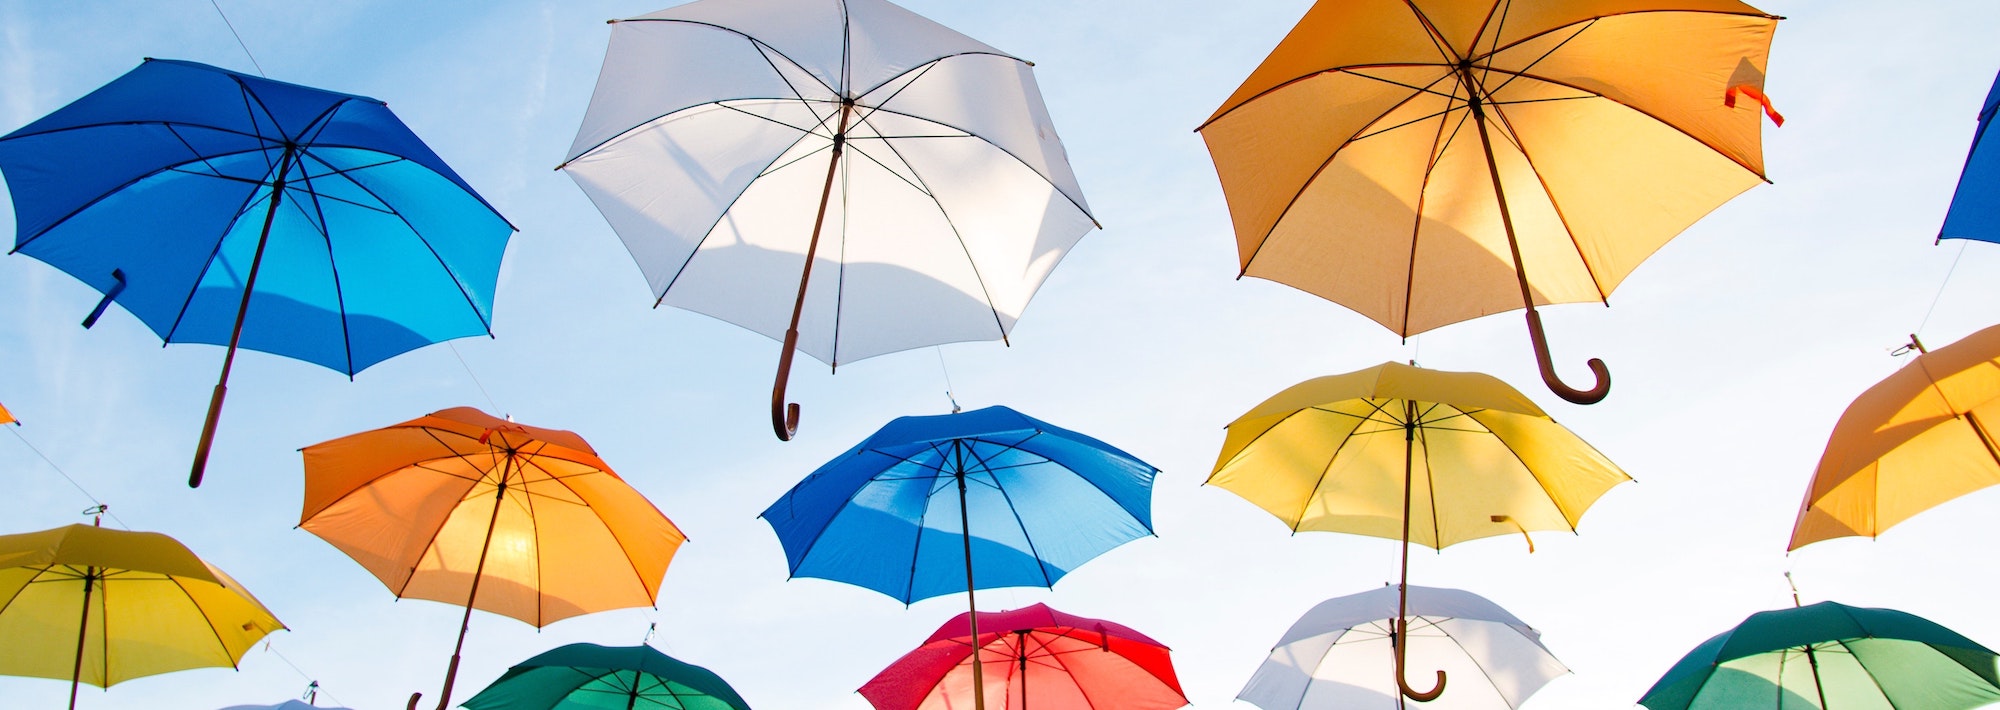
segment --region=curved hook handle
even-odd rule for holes
[[[1578,390],[1562,382],[1554,367],[1541,320],[1538,313],[1531,308],[1526,311],[1528,324],[1542,378],[1547,386],[1560,397],[1572,403],[1586,405],[1598,403],[1607,397],[1611,385],[1608,369],[1601,359],[1593,358],[1586,363],[1595,378],[1595,384],[1590,390]]]
[[[406,710],[415,710],[422,696],[422,692],[413,692],[409,699]]]
[[[788,329],[784,342],[772,394],[771,406],[772,424],[777,438],[782,441],[789,441],[796,435],[801,407],[797,403],[787,403],[786,391],[792,362],[798,337],[797,329]]]
[[[1419,702],[1428,702],[1440,696],[1445,688],[1447,679],[1447,673],[1441,669],[1436,671],[1436,684],[1430,691],[1419,692],[1412,688],[1405,679],[1405,660],[1407,631],[1407,621],[1398,618],[1395,623],[1395,671],[1398,687],[1403,696]]]

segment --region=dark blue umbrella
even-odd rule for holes
[[[1022,586],[1049,586],[1075,568],[1118,545],[1151,534],[1150,499],[1156,468],[1100,441],[998,406],[963,413],[899,418],[807,477],[760,515],[773,527],[787,553],[791,575],[840,581],[879,591],[906,603],[963,590],[971,597],[974,589]]]
[[[1989,91],[1978,117],[1978,123],[1969,154],[1939,237],[1969,239],[2000,243],[2000,136],[1991,144],[1983,142],[2000,106],[2000,76],[1996,76],[1996,82]]]
[[[114,300],[167,341],[228,345],[189,483],[198,486],[238,346],[313,362],[349,374],[427,343],[490,332],[492,302],[501,256],[514,229],[378,100],[262,79],[191,62],[148,59],[135,70],[0,140],[0,166],[12,195],[17,223],[15,251],[47,262],[106,294],[86,327]]]

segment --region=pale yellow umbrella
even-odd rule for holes
[[[1768,49],[1777,18],[1736,0],[1321,0],[1199,130],[1215,162],[1238,238],[1241,274],[1279,281],[1347,306],[1405,337],[1468,319],[1525,307],[1543,377],[1552,389],[1573,403],[1593,403],[1608,393],[1608,373],[1600,361],[1590,361],[1599,383],[1585,392],[1557,380],[1535,306],[1608,299],[1609,294],[1648,256],[1709,211],[1764,179],[1759,113]]]
[[[1232,422],[1209,483],[1228,489],[1280,518],[1295,531],[1345,532],[1403,541],[1402,582],[1407,583],[1409,542],[1440,549],[1466,540],[1539,530],[1573,530],[1585,511],[1611,487],[1631,479],[1603,455],[1551,419],[1537,405],[1500,380],[1480,373],[1446,372],[1388,363],[1363,370],[1306,381],[1280,392]],[[1419,693],[1404,683],[1400,653],[1395,662],[1403,694],[1419,701],[1435,698],[1445,684],[1442,670],[1435,690]]]
[[[73,525],[44,531],[0,536],[0,674],[71,680],[70,707],[75,708],[78,683],[106,687],[138,677],[202,667],[233,667],[262,636],[285,627],[242,586],[168,536],[156,533],[120,531],[87,525]]]
[[[1920,353],[1907,365],[1861,394],[1839,418],[1805,496],[1788,549],[1794,550],[1816,541],[1846,536],[1876,536],[1891,527],[1934,506],[2000,482],[2000,451],[1993,426],[2000,425],[2000,326],[1992,326],[1936,351],[1926,351],[1913,334],[1910,348]]]

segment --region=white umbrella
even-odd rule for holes
[[[604,65],[583,124],[563,165],[625,242],[661,303],[706,314],[785,342],[773,399],[774,428],[787,440],[796,426],[797,405],[784,412],[784,387],[794,348],[833,366],[886,353],[948,342],[1005,339],[1034,293],[1067,250],[1095,225],[1026,62],[883,0],[703,0],[615,23]]]
[[[1390,628],[1398,613],[1397,587],[1388,587],[1331,599],[1316,605],[1291,627],[1237,698],[1267,710],[1331,708],[1401,708]],[[1409,663],[1418,668],[1439,668],[1458,681],[1449,692],[1419,707],[1437,710],[1514,708],[1552,679],[1570,672],[1540,642],[1540,633],[1489,600],[1466,591],[1412,586],[1408,587]]]

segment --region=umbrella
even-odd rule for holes
[[[1208,481],[1239,495],[1283,520],[1292,530],[1342,532],[1401,540],[1403,544],[1400,588],[1406,588],[1410,542],[1440,549],[1466,540],[1536,530],[1573,530],[1583,514],[1607,489],[1631,479],[1590,446],[1549,418],[1539,407],[1505,383],[1485,374],[1434,371],[1391,362],[1362,370],[1310,380],[1280,392],[1231,423],[1220,457]],[[1445,673],[1440,670],[1436,689],[1421,694],[1403,684],[1403,694],[1427,701],[1443,690]],[[1402,683],[1402,646],[1397,647],[1398,682]]]
[[[1000,672],[994,678],[1008,710],[1028,710],[1032,696],[1034,710],[1085,710],[1111,706],[1126,710],[1168,710],[1188,705],[1172,667],[1168,647],[1123,625],[1067,614],[1039,604],[1010,612],[980,612],[978,623],[988,630],[975,638],[971,627],[973,611],[961,614],[944,624],[918,647],[875,676],[858,691],[878,710],[945,710],[955,707],[976,686],[989,696],[996,690],[973,683],[970,667],[991,665]],[[979,661],[971,663],[976,645]]]
[[[1984,136],[1996,113],[2000,111],[2000,75],[1996,79],[1983,104],[1966,162],[1938,238],[1958,238],[2000,243],[2000,142],[1990,145],[1984,143]]]
[[[975,589],[1020,586],[1050,586],[1079,565],[1125,542],[1151,534],[1150,495],[1156,468],[1095,439],[1057,427],[999,405],[961,414],[901,417],[812,473],[762,513],[784,546],[791,575],[841,581],[880,592],[905,603],[966,590],[969,610],[976,610]],[[975,707],[984,708],[984,695],[975,694]],[[962,569],[963,584],[953,581]]]
[[[1911,349],[1920,352],[1912,361],[1856,398],[1836,424],[1804,499],[1788,549],[1794,550],[1816,541],[1853,535],[1877,536],[1883,531],[1933,506],[2000,482],[2000,451],[1988,422],[2000,423],[2000,326],[1991,326],[1932,353],[1912,335]]]
[[[571,432],[516,424],[470,408],[453,408],[384,428],[305,447],[305,495],[300,527],[329,542],[374,574],[399,598],[428,599],[467,607],[438,706],[447,707],[472,613],[475,607],[541,627],[568,617],[605,610],[654,605],[667,565],[686,537],[645,498],[613,472],[582,438]]]
[[[323,706],[318,706],[297,700],[289,700],[275,705],[237,705],[219,709],[221,710],[350,710],[346,708]]]
[[[748,710],[748,704],[724,681],[708,669],[679,661],[648,646],[611,647],[579,642],[547,651],[514,666],[492,684],[462,705],[472,710],[580,710],[584,708],[622,709],[663,708],[673,710]]]
[[[1006,339],[1038,287],[1068,249],[1095,225],[1040,95],[1030,64],[883,0],[703,0],[616,22],[592,102],[562,167],[590,197],[636,259],[659,303],[705,314],[784,342],[772,398],[773,427],[781,440],[795,434],[799,409],[786,403],[785,388],[795,349],[832,366],[887,353],[948,342]],[[774,287],[797,279],[797,292]]]
[[[1898,610],[1850,607],[1830,601],[1802,607],[1755,613],[1733,629],[1706,640],[1678,662],[1638,701],[1651,710],[1730,709],[1761,707],[1797,710],[1963,710],[2000,702],[2000,673],[1994,652],[1940,625]]]
[[[201,560],[178,541],[158,533],[121,531],[86,525],[73,525],[49,530],[0,536],[0,621],[0,674],[71,680],[69,707],[75,708],[78,684],[108,687],[134,678],[200,667],[234,667],[251,646],[272,631],[285,628],[265,607],[225,573]]]
[[[0,139],[0,165],[13,197],[17,222],[16,251],[49,263],[106,294],[87,326],[115,300],[166,341],[228,345],[193,465],[189,485],[200,485],[237,347],[284,355],[352,375],[391,356],[437,341],[490,333],[493,296],[501,257],[513,228],[378,100],[267,80],[190,62],[150,60],[102,88]]]
[[[1237,697],[1266,710],[1297,710],[1313,708],[1402,708],[1397,686],[1387,680],[1395,671],[1389,662],[1398,612],[1398,590],[1386,587],[1331,599],[1314,606],[1288,630]],[[1451,696],[1438,698],[1423,707],[1440,709],[1515,708],[1548,682],[1569,672],[1541,643],[1540,633],[1486,598],[1461,590],[1412,586],[1408,588],[1409,655],[1426,667],[1445,667],[1453,676],[1483,678],[1487,682],[1458,687]]]
[[[1581,301],[1603,301],[1643,260],[1706,213],[1764,179],[1758,106],[1781,122],[1762,92],[1768,48],[1777,18],[1735,0],[1557,0],[1531,3],[1449,0],[1321,0],[1201,128],[1226,195],[1239,247],[1240,273],[1285,283],[1351,308],[1406,338],[1447,324],[1524,307],[1542,375],[1551,389],[1573,403],[1592,404],[1609,393],[1609,373],[1599,359],[1589,363],[1598,382],[1587,392],[1564,385],[1555,372],[1536,306]]]

